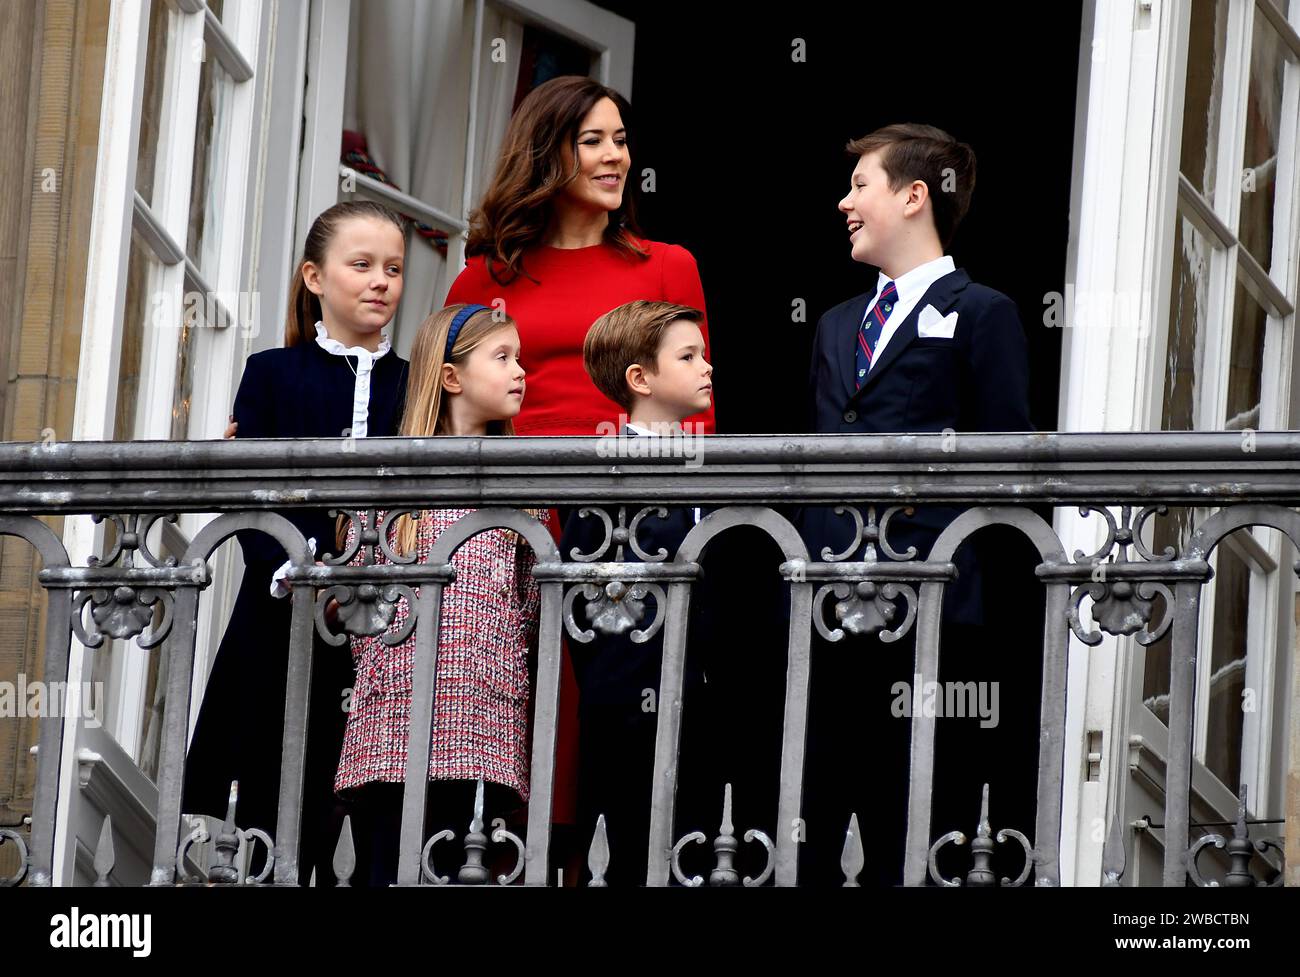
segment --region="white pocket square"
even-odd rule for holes
[[[918,319],[918,338],[937,338],[952,339],[958,319],[958,313],[954,311],[945,316],[941,315],[932,305],[927,305],[922,309]]]

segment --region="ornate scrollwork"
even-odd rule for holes
[[[147,544],[147,537],[153,526],[160,519],[173,524],[177,522],[177,514],[148,514],[98,514],[92,515],[92,521],[97,524],[107,520],[113,524],[116,530],[113,548],[102,557],[92,555],[87,560],[87,566],[94,568],[113,566],[121,558],[123,568],[134,568],[134,554],[138,552],[149,566],[156,568],[174,567],[178,564],[175,556],[161,560],[152,553]]]
[[[718,836],[714,839],[715,865],[709,876],[710,887],[721,887],[741,885],[748,888],[763,886],[771,877],[775,868],[775,845],[765,833],[756,829],[748,829],[743,836],[746,843],[757,842],[763,846],[767,854],[764,870],[757,876],[741,878],[734,865],[738,845],[732,819],[732,787],[729,782],[724,789],[723,813]],[[687,844],[707,844],[707,837],[703,832],[694,831],[681,838],[670,851],[670,865],[673,876],[685,887],[701,887],[705,879],[699,875],[687,877],[681,867],[680,854]]]
[[[1157,555],[1147,548],[1143,542],[1141,532],[1146,520],[1153,514],[1164,516],[1169,511],[1165,504],[1148,505],[1142,509],[1134,520],[1132,534],[1132,543],[1139,555],[1148,562],[1163,562],[1173,560],[1177,553],[1173,546],[1166,546],[1161,555]]]
[[[138,646],[147,650],[161,643],[171,631],[173,596],[169,589],[152,586],[135,586],[129,582],[119,582],[116,586],[108,585],[79,590],[74,598],[71,624],[78,640],[88,648],[100,648],[107,638],[121,640],[137,639]],[[92,555],[87,560],[87,568],[101,572],[115,566],[126,575],[135,570],[137,552],[150,569],[176,568],[177,560],[173,555],[161,560],[149,549],[147,538],[154,524],[161,520],[176,523],[176,514],[96,514],[91,517],[96,524],[108,520],[115,528],[115,538],[111,549],[103,556]],[[161,605],[163,619],[146,637],[140,637],[153,620],[155,605]],[[87,604],[91,606],[90,621],[87,625],[84,612]]]
[[[26,876],[29,866],[29,852],[25,841],[21,834],[7,828],[0,828],[0,847],[8,840],[16,845],[19,864],[15,874],[7,877],[0,877],[0,888],[15,887],[21,883]]]
[[[574,640],[583,643],[592,642],[597,631],[605,635],[617,635],[630,631],[630,639],[635,643],[644,643],[656,634],[663,625],[667,598],[662,587],[657,583],[638,582],[630,584],[614,579],[602,585],[593,583],[575,585],[566,593],[563,608],[563,618],[566,629]],[[578,624],[574,616],[573,603],[579,595],[586,601],[584,613],[592,627],[584,630]],[[655,599],[655,616],[649,627],[638,629],[645,617],[645,598],[652,595]]]
[[[1247,821],[1247,784],[1240,785],[1238,811],[1231,840],[1218,833],[1204,835],[1197,839],[1187,851],[1186,862],[1193,883],[1199,887],[1220,887],[1220,881],[1206,879],[1199,870],[1198,860],[1201,852],[1208,846],[1227,851],[1230,865],[1222,886],[1227,887],[1281,887],[1285,872],[1280,870],[1272,882],[1258,881],[1250,870],[1250,865],[1255,853],[1264,854],[1271,848],[1285,859],[1285,852],[1280,839],[1269,838],[1251,841]]]
[[[694,831],[686,835],[673,845],[670,855],[670,862],[672,874],[680,884],[686,887],[699,887],[703,885],[705,880],[701,875],[686,876],[680,866],[680,854],[686,845],[692,843],[707,844],[707,836],[701,831]]]
[[[847,560],[866,543],[866,562],[875,562],[877,558],[877,546],[890,560],[903,561],[914,559],[917,554],[916,546],[909,546],[906,553],[898,553],[888,542],[886,536],[890,521],[897,512],[905,510],[909,516],[914,511],[912,506],[898,505],[887,508],[877,523],[876,506],[867,506],[867,518],[865,525],[860,510],[854,506],[835,506],[835,515],[847,515],[854,521],[854,537],[852,542],[843,552],[833,553],[829,547],[824,547],[821,553],[822,560],[828,562],[839,562]]]
[[[989,784],[983,786],[980,818],[976,836],[970,843],[972,867],[965,876],[965,884],[969,887],[1021,887],[1027,879],[1034,865],[1035,857],[1032,846],[1024,834],[1014,829],[1001,829],[994,836],[989,823],[988,810]],[[1004,844],[1009,840],[1014,840],[1023,848],[1025,859],[1021,872],[1014,880],[1003,877],[999,880],[992,869],[992,859],[996,844]],[[967,838],[961,831],[951,831],[939,838],[930,848],[927,859],[929,876],[938,885],[944,887],[960,887],[964,882],[959,876],[949,879],[942,876],[937,867],[937,852],[949,843],[959,846],[967,844]]]
[[[1080,516],[1086,516],[1091,512],[1099,513],[1104,519],[1107,527],[1106,536],[1102,544],[1096,552],[1085,555],[1082,550],[1075,550],[1074,559],[1076,563],[1101,563],[1112,550],[1118,546],[1115,562],[1129,562],[1128,549],[1131,545],[1146,562],[1163,562],[1173,560],[1176,550],[1168,545],[1159,557],[1144,545],[1141,533],[1146,520],[1153,514],[1166,515],[1168,510],[1165,504],[1154,504],[1142,508],[1134,519],[1131,505],[1121,505],[1121,518],[1117,523],[1109,508],[1101,506],[1085,505],[1079,507]]]
[[[111,588],[98,588],[79,592],[73,602],[72,626],[77,639],[88,648],[100,648],[106,638],[125,640],[136,638],[140,648],[149,649],[158,645],[167,637],[172,625],[173,596],[170,591],[154,587],[137,588],[126,585]],[[163,612],[162,621],[145,637],[139,637],[154,618],[154,604],[160,604]],[[91,626],[87,628],[84,618],[84,608],[88,602],[91,606]]]
[[[1157,581],[1094,581],[1077,587],[1072,593],[1069,604],[1068,619],[1072,631],[1085,644],[1096,646],[1103,640],[1102,631],[1112,635],[1135,635],[1139,645],[1148,646],[1161,638],[1172,624],[1174,602],[1172,593],[1166,585]],[[1092,615],[1101,630],[1085,631],[1081,619],[1081,602],[1085,596],[1090,596],[1093,602]],[[1165,612],[1160,625],[1152,632],[1148,627],[1152,615],[1154,598],[1158,595],[1164,599]]]
[[[823,585],[814,597],[813,622],[821,636],[831,642],[842,640],[845,630],[855,635],[879,635],[881,642],[895,642],[909,630],[915,618],[918,601],[915,591],[910,585],[893,582],[878,585],[869,579],[855,583],[839,582]],[[838,600],[834,607],[835,616],[844,628],[829,629],[825,623],[822,607],[826,597],[833,593]],[[887,627],[897,615],[898,609],[893,601],[900,596],[904,598],[906,607],[903,621],[892,630]]]
[[[262,884],[270,876],[276,863],[274,842],[267,833],[258,828],[242,829],[236,826],[235,817],[238,795],[238,781],[232,783],[226,818],[213,844],[215,863],[208,868],[206,880],[191,874],[185,869],[185,859],[189,849],[194,845],[206,842],[211,838],[205,823],[201,818],[192,823],[192,828],[180,842],[176,855],[177,870],[182,882],[195,883],[250,885]],[[238,854],[242,851],[249,852],[248,860],[251,864],[253,842],[261,842],[266,852],[265,862],[261,871],[255,876],[247,876],[242,862],[236,865]]]
[[[423,880],[428,883],[436,885],[447,885],[450,881],[449,876],[437,875],[432,859],[432,850],[435,844],[441,841],[454,841],[455,833],[449,829],[445,829],[433,835],[422,848],[421,855],[421,872]]]
[[[668,556],[667,550],[662,547],[654,554],[649,553],[640,546],[637,536],[642,521],[652,515],[663,520],[668,516],[668,508],[661,506],[647,506],[636,512],[629,525],[627,521],[627,506],[619,506],[617,514],[617,525],[605,509],[594,507],[584,507],[577,509],[577,518],[597,517],[603,522],[604,535],[600,544],[591,553],[582,553],[576,546],[570,551],[569,558],[576,562],[594,562],[602,560],[612,545],[616,550],[612,562],[620,563],[625,562],[624,546],[629,547],[642,563],[664,562]]]
[[[489,873],[483,862],[489,839],[484,833],[484,781],[480,778],[477,782],[472,819],[463,843],[467,858],[457,874],[457,883],[463,885],[486,885],[489,880]],[[499,874],[496,878],[496,884],[504,886],[512,884],[522,872],[525,864],[525,845],[519,837],[502,826],[493,830],[490,841],[498,844],[508,842],[515,847],[517,854],[516,862],[511,872]],[[432,849],[437,842],[454,840],[455,832],[445,828],[429,839],[421,851],[421,871],[424,881],[437,885],[447,885],[450,877],[437,875],[432,859]]]
[[[361,549],[365,549],[364,564],[370,566],[376,563],[376,547],[388,562],[399,565],[410,565],[416,562],[417,556],[414,552],[407,554],[399,553],[390,545],[389,535],[393,522],[405,514],[418,519],[420,510],[398,508],[385,511],[383,519],[377,524],[378,510],[372,508],[363,510],[329,510],[329,516],[337,518],[342,515],[350,524],[350,531],[343,535],[346,545],[343,552],[336,556],[322,550],[322,563],[331,566],[348,565]]]
[[[315,611],[317,629],[325,642],[338,647],[346,643],[349,635],[359,637],[380,637],[383,643],[393,647],[406,640],[414,629],[417,618],[417,596],[410,586],[400,584],[382,585],[365,583],[354,585],[334,585],[323,590],[317,595]],[[337,617],[343,632],[335,634],[330,630],[325,617],[325,610],[331,600],[338,600]],[[398,602],[404,599],[407,603],[407,615],[400,628],[392,633],[388,631],[395,619]]]

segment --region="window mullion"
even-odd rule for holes
[[[215,54],[228,75],[237,83],[246,82],[254,76],[254,69],[244,56],[238,43],[226,30],[222,23],[211,10],[205,8],[205,42]],[[253,40],[254,50],[256,45],[256,35]],[[240,14],[248,12],[241,10]]]
[[[245,298],[246,220],[250,185],[253,181],[255,89],[251,84],[218,82],[227,85],[228,109],[218,120],[213,133],[211,183],[221,204],[206,215],[216,248],[206,256],[213,262],[203,275],[195,265],[190,272],[196,289],[204,294],[213,320],[196,336],[196,358],[205,368],[195,371],[189,420],[189,437],[218,437],[224,428],[234,394],[238,360],[242,355],[242,330],[249,328],[255,311],[251,298]],[[233,12],[232,30],[235,42],[256,56],[262,19],[262,3],[248,0]],[[240,329],[225,328],[236,323]]]
[[[174,246],[187,239],[197,107],[203,51],[203,14],[172,11],[169,16],[170,41],[167,48],[166,83],[162,105],[154,198],[149,210]],[[176,365],[185,300],[185,265],[181,262],[167,265],[159,272],[156,287],[150,290],[149,314],[143,328],[139,398],[133,435],[136,439],[162,440],[170,437]]]
[[[1245,247],[1237,246],[1237,270],[1243,286],[1272,317],[1285,318],[1294,311],[1294,305]]]
[[[1288,21],[1280,9],[1270,0],[1256,0],[1257,14],[1265,17],[1291,52],[1293,58],[1300,59],[1300,34]]]

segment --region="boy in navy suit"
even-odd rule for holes
[[[828,310],[818,322],[811,363],[811,430],[817,433],[895,433],[1029,430],[1027,341],[1013,300],[973,281],[944,252],[969,205],[975,179],[975,157],[971,148],[931,125],[891,125],[847,144],[856,161],[849,191],[837,206],[845,216],[852,258],[880,270],[875,288]],[[879,846],[878,881],[888,884],[901,879],[901,844],[905,828],[908,721],[890,714],[894,678],[911,684],[914,633],[892,646],[847,636],[834,646],[814,638],[804,881],[832,881],[850,811],[875,820],[891,843]],[[945,588],[943,660],[960,656],[968,663],[985,653],[979,560],[969,543],[955,555],[959,578]],[[924,560],[937,536],[962,510],[928,505],[891,519],[887,541],[899,553],[913,545]],[[853,520],[820,507],[800,513],[801,530],[815,560],[825,547],[840,554],[853,542]],[[960,825],[944,824],[937,800],[933,819],[944,830],[974,828],[978,786],[971,797],[955,797],[970,814]],[[936,793],[945,788],[947,768],[936,768]],[[870,752],[872,765],[843,762]],[[863,560],[862,547],[847,559]]]
[[[645,879],[663,638],[662,628],[646,643],[634,643],[629,636],[633,628],[647,629],[658,613],[653,594],[645,596],[642,618],[615,635],[597,632],[590,643],[571,642],[570,648],[579,689],[579,823],[584,833],[593,830],[598,814],[605,814],[611,857],[606,879],[609,885],[642,885]],[[583,345],[584,366],[597,388],[625,411],[618,435],[629,451],[653,448],[641,439],[680,437],[682,420],[710,407],[712,366],[705,360],[699,310],[666,302],[633,301],[608,312],[593,324]],[[664,517],[652,512],[640,522],[635,538],[643,551],[654,556],[662,547],[669,562],[700,517],[698,508],[667,507]],[[595,516],[581,517],[575,509],[566,521],[560,545],[563,558],[595,553],[606,539],[604,521]],[[683,741],[703,720],[704,667],[699,651],[687,655],[685,672]],[[687,785],[692,753],[683,746],[683,776],[678,788],[678,813],[683,825],[694,818],[693,801],[700,791]],[[696,583],[692,601],[692,622],[700,622],[701,585]],[[702,646],[698,625],[691,628],[687,649]],[[622,547],[625,562],[642,561],[630,544]],[[617,559],[613,543],[600,560]],[[579,603],[574,614],[583,627],[583,612]],[[628,524],[639,508],[627,506]],[[665,443],[653,445],[654,451],[671,447]]]

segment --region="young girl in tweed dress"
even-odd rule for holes
[[[435,689],[426,834],[449,827],[461,834],[470,820],[477,778],[484,781],[487,817],[504,816],[528,799],[528,752],[529,649],[536,632],[540,593],[531,573],[535,554],[516,533],[498,528],[472,537],[451,557],[457,579],[443,591]],[[391,884],[396,878],[401,806],[412,699],[415,633],[391,648],[377,636],[350,639],[357,676],[334,789],[353,800],[359,880],[378,885]],[[409,388],[400,434],[409,436],[514,434],[511,421],[522,404],[525,384],[517,328],[512,320],[481,305],[452,305],[432,315],[423,324],[413,344]],[[393,551],[424,560],[440,534],[472,509],[436,509],[397,518],[388,532]],[[409,611],[404,600],[398,606],[390,632],[400,629]],[[381,548],[375,547],[375,562],[388,563]],[[533,513],[547,524],[551,510]],[[351,562],[361,564],[364,550]]]

